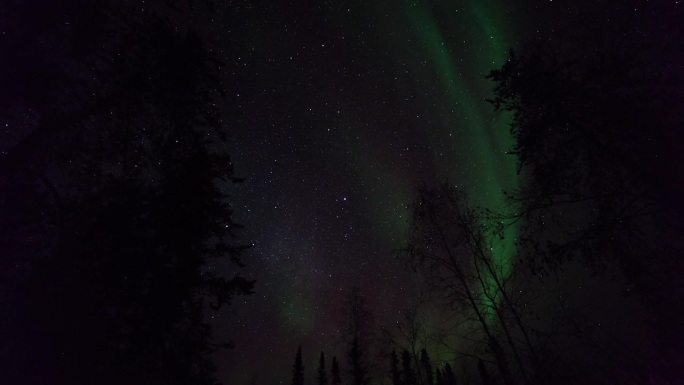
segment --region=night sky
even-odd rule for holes
[[[198,16],[213,37],[212,46],[226,61],[226,96],[224,112],[234,148],[229,148],[238,174],[248,180],[233,191],[237,220],[246,227],[241,236],[254,242],[244,272],[257,280],[256,295],[237,298],[234,304],[214,318],[217,336],[233,339],[238,349],[218,353],[219,379],[234,383],[288,381],[296,347],[301,344],[310,380],[320,351],[343,358],[342,347],[336,345],[340,302],[349,286],[357,286],[366,294],[378,324],[394,322],[400,311],[414,304],[418,291],[414,282],[394,256],[407,234],[407,206],[418,183],[447,179],[472,194],[478,204],[494,209],[502,205],[502,190],[516,187],[515,157],[506,154],[512,143],[506,132],[506,116],[496,116],[485,100],[493,85],[484,75],[502,64],[509,49],[524,39],[550,39],[554,34],[540,32],[541,25],[553,25],[552,17],[573,13],[560,2],[540,2],[527,7],[522,1],[449,1],[343,2],[322,1],[316,6],[273,1],[271,5],[233,5],[210,16]],[[514,252],[509,245],[501,245],[500,258],[507,259]],[[256,374],[266,361],[270,370]]]
[[[679,383],[684,351],[681,325],[684,320],[684,240],[682,104],[684,100],[684,3],[679,0],[403,0],[385,1],[115,0],[111,2],[16,0],[0,4],[0,45],[14,57],[0,65],[0,219],[0,329],[10,331],[0,344],[0,378],[14,382],[87,383],[97,377],[108,383],[186,383],[193,380],[241,385],[314,385],[321,351],[330,376],[333,355],[340,364],[343,382],[404,385],[422,383],[454,385],[450,364],[461,382],[540,384],[552,378],[567,383]],[[361,293],[373,315],[372,334],[345,326],[349,293]],[[408,338],[399,331],[407,310],[414,310],[424,338]],[[300,346],[305,382],[292,367]],[[401,354],[403,367],[388,362],[393,348]],[[233,349],[217,349],[230,340]]]

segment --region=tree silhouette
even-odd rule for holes
[[[427,287],[437,305],[450,312],[457,310],[458,318],[468,318],[466,324],[472,329],[465,332],[480,334],[481,342],[493,357],[506,384],[513,384],[515,380],[509,365],[507,355],[511,355],[517,365],[519,375],[524,379],[528,373],[522,347],[535,359],[536,349],[529,332],[524,316],[529,307],[511,294],[519,282],[516,270],[509,269],[493,256],[494,242],[502,236],[499,226],[490,221],[487,213],[472,207],[464,192],[444,182],[440,187],[419,186],[417,196],[410,206],[411,214],[411,231],[407,245],[400,254],[413,270],[424,275]],[[503,335],[506,343],[505,349],[498,342],[497,335]],[[519,333],[522,343],[516,338]]]
[[[481,382],[484,385],[491,385],[492,381],[486,368],[483,361],[479,359],[477,364],[478,370],[480,376]]]
[[[364,354],[360,345],[358,338],[353,339],[348,355],[349,367],[348,372],[350,375],[352,385],[365,385],[371,380],[368,376],[368,370],[364,358]]]
[[[338,362],[336,356],[333,356],[333,358],[331,366],[331,385],[340,385],[341,383],[340,370]]]
[[[423,372],[423,366],[420,360],[421,346],[425,345],[431,337],[423,322],[420,318],[419,306],[415,306],[414,308],[401,312],[401,318],[395,323],[398,334],[399,342],[392,342],[398,346],[405,347],[409,352],[412,358],[414,365],[417,369],[416,371],[417,381],[421,384],[425,384],[426,378]],[[395,337],[389,336],[391,341]]]
[[[304,385],[304,366],[302,363],[302,347],[297,348],[297,354],[295,357],[295,362],[292,366],[292,385]]]
[[[568,260],[579,259],[599,273],[618,270],[628,280],[626,292],[635,293],[649,310],[649,317],[659,350],[658,359],[645,365],[658,368],[655,376],[675,379],[679,375],[670,369],[684,364],[684,356],[678,353],[684,345],[672,341],[684,341],[681,325],[684,320],[684,297],[678,294],[684,290],[682,253],[684,246],[681,236],[682,226],[684,168],[672,166],[681,163],[681,149],[673,143],[682,143],[684,118],[677,112],[683,99],[681,66],[684,60],[680,54],[674,54],[684,34],[672,19],[673,14],[681,15],[681,11],[666,3],[650,4],[637,15],[612,12],[615,8],[596,3],[591,9],[594,19],[611,18],[611,23],[590,23],[579,17],[570,20],[566,31],[558,27],[558,39],[512,51],[504,65],[488,75],[496,84],[491,102],[498,111],[511,113],[513,118],[509,128],[516,142],[511,152],[518,157],[520,172],[526,176],[526,187],[508,194],[517,210],[501,220],[520,225],[519,249],[529,265],[540,272],[555,271]],[[632,6],[628,1],[617,1],[614,6]]]
[[[325,368],[325,359],[324,354],[325,353],[321,352],[319,360],[318,375],[318,379],[317,377],[318,383],[320,385],[328,385],[328,380]]]
[[[447,362],[444,367],[442,375],[442,379],[443,385],[457,385],[457,379],[455,374],[452,369],[451,365]]]
[[[405,349],[402,352],[402,381],[404,385],[417,385],[417,379],[416,374],[413,368],[413,360],[409,351]]]
[[[442,370],[438,367],[435,370],[435,384],[438,385],[445,385],[443,378]]]
[[[11,130],[12,140],[3,143],[0,165],[0,241],[3,278],[0,327],[9,333],[1,343],[0,373],[10,383],[215,384],[210,354],[225,344],[215,342],[204,316],[208,306],[218,310],[237,294],[250,294],[254,284],[233,272],[230,265],[242,267],[241,254],[247,246],[234,243],[233,237],[240,226],[231,220],[232,212],[225,190],[227,184],[238,182],[227,154],[211,150],[222,143],[225,128],[215,106],[221,90],[218,63],[194,33],[180,31],[153,14],[113,2],[88,3],[66,0],[51,15],[42,2],[9,2],[0,18],[7,21],[9,39],[2,38],[3,47],[17,54],[14,64],[1,64],[13,78],[0,93],[0,116]]]
[[[299,346],[297,352],[294,364],[292,370],[292,380],[291,385],[304,385],[304,369],[302,361],[301,346]]]
[[[373,332],[372,327],[373,315],[369,308],[366,300],[358,288],[352,287],[347,294],[345,306],[342,310],[343,321],[342,338],[347,346],[348,373],[351,377],[352,385],[365,385],[371,380],[370,373],[370,354],[371,344],[373,340]]]
[[[428,353],[424,347],[421,351],[420,359],[422,371],[422,376],[425,385],[434,385],[434,374],[431,362]]]
[[[402,384],[401,372],[399,368],[399,360],[395,350],[393,348],[391,355],[390,363],[392,380],[392,384],[395,385],[402,385],[403,383]]]

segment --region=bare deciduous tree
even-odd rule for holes
[[[488,223],[486,213],[470,206],[464,193],[446,183],[437,188],[419,187],[417,199],[410,206],[412,217],[410,237],[407,246],[402,251],[403,259],[425,278],[426,286],[434,299],[442,308],[460,315],[458,331],[462,335],[484,344],[486,351],[491,355],[500,375],[506,384],[513,384],[519,380],[528,384],[528,364],[536,360],[536,351],[520,305],[520,299],[511,295],[516,284],[513,268],[494,256],[497,239],[503,236],[499,228]],[[509,362],[510,357],[515,363],[516,373],[512,373]]]

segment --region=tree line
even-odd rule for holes
[[[465,383],[497,384],[495,377],[480,358],[477,362],[477,377],[468,372],[460,382],[449,360],[432,360],[426,347],[417,346],[422,343],[435,342],[434,338],[420,340],[417,336],[426,330],[415,310],[404,313],[404,320],[396,324],[396,333],[390,333],[386,327],[375,326],[373,313],[367,303],[365,294],[357,287],[353,287],[348,290],[342,311],[341,334],[340,341],[344,349],[343,365],[335,355],[330,362],[330,371],[328,375],[325,352],[321,351],[314,376],[308,378],[303,362],[301,345],[297,350],[291,372],[291,385],[301,385],[313,383],[320,385],[367,385],[373,383],[390,383],[394,385],[453,385]]]
[[[442,367],[432,368],[433,363],[425,349],[421,350],[418,366],[414,363],[414,359],[408,350],[404,349],[401,353],[401,365],[396,351],[392,350],[390,358],[390,372],[392,385],[457,385],[457,378],[451,366],[447,361]],[[329,382],[326,368],[325,353],[321,352],[314,382],[318,385],[341,385],[342,379],[339,364],[336,356],[332,357]],[[301,345],[297,351],[292,369],[291,385],[305,385],[304,367],[302,361]],[[354,362],[358,360],[352,357],[355,353],[351,350],[348,358],[350,365],[348,372],[350,384],[355,385],[367,384],[371,378],[355,376]],[[487,377],[486,371],[482,374]]]

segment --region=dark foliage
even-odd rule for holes
[[[446,363],[444,368],[443,370],[442,377],[443,385],[456,385],[457,383],[457,378],[450,364]]]
[[[483,361],[480,359],[478,362],[477,366],[478,368],[478,372],[480,376],[480,380],[483,385],[492,385],[492,380],[485,366]]]
[[[370,380],[368,373],[367,364],[364,359],[364,354],[357,338],[353,339],[348,355],[349,367],[348,371],[351,378],[351,385],[366,385]]]
[[[422,370],[423,383],[426,385],[434,385],[434,374],[431,361],[429,355],[424,347],[421,351],[420,362]]]
[[[600,272],[616,266],[627,280],[625,293],[636,293],[650,311],[658,359],[646,365],[659,367],[657,376],[674,379],[679,375],[670,369],[684,364],[682,324],[684,320],[684,264],[681,257],[684,247],[682,240],[684,207],[681,197],[684,192],[683,133],[684,118],[681,113],[684,91],[681,69],[684,64],[681,42],[684,32],[677,21],[683,16],[680,7],[662,2],[648,5],[638,13],[623,11],[634,8],[630,1],[617,1],[605,6],[597,4],[590,13],[595,19],[612,21],[587,25],[587,20],[575,20],[557,44],[550,42],[511,52],[507,62],[488,76],[497,84],[491,102],[497,110],[513,114],[510,130],[516,141],[512,152],[518,157],[520,172],[529,177],[525,188],[509,195],[518,212],[510,220],[523,226],[518,245],[535,271],[554,271],[567,260],[579,257]]]
[[[408,350],[403,350],[401,358],[402,362],[402,380],[403,384],[408,385],[413,385],[417,384],[417,377],[412,364],[413,360]]]
[[[399,367],[399,360],[395,350],[392,350],[391,357],[390,365],[391,369],[392,383],[394,385],[401,385],[403,384]]]
[[[370,351],[373,335],[372,325],[373,319],[373,314],[369,308],[365,298],[357,287],[354,287],[349,290],[346,297],[345,306],[342,310],[343,323],[342,340],[347,346],[347,357],[348,367],[347,371],[351,379],[352,385],[365,385],[369,383],[371,379],[370,372]]]
[[[0,90],[0,119],[5,127],[0,159],[0,261],[2,274],[0,327],[7,332],[0,349],[3,379],[9,383],[215,384],[210,353],[227,344],[214,342],[203,314],[208,305],[217,310],[237,294],[250,294],[254,283],[231,272],[230,266],[242,266],[240,257],[246,246],[234,244],[232,239],[239,226],[231,220],[232,211],[223,184],[237,182],[228,155],[210,150],[220,144],[225,130],[214,106],[220,90],[218,64],[194,33],[179,33],[165,21],[148,13],[113,3],[70,0],[56,3],[10,1],[3,5],[2,23],[6,28],[1,41],[3,52],[10,52],[15,60],[2,62],[3,76],[9,79]],[[223,266],[220,274],[210,267]]]
[[[301,346],[297,350],[295,361],[293,365],[292,372],[292,380],[291,385],[304,385],[304,368],[302,363]]]
[[[328,385],[328,380],[326,371],[325,366],[325,357],[323,352],[322,351],[319,360],[318,375],[317,379],[319,385]]]
[[[331,385],[340,385],[341,383],[340,371],[339,364],[335,355],[333,358],[331,366]]]

